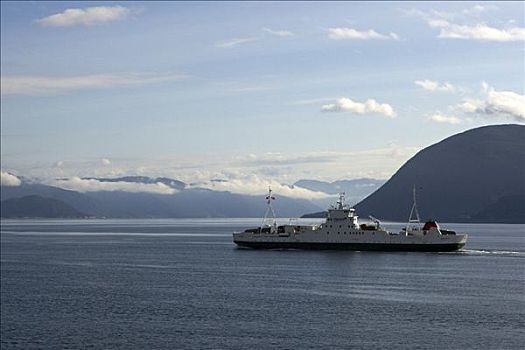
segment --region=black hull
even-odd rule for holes
[[[431,252],[450,252],[460,249],[465,245],[464,243],[442,244],[392,244],[370,243],[318,243],[296,242],[256,242],[234,241],[239,247],[243,247],[257,249],[292,249],[315,250],[341,250],[364,251],[408,251]]]

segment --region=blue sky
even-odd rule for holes
[[[273,181],[291,183],[303,177],[327,180],[361,177],[387,178],[415,152],[450,135],[485,124],[524,123],[524,73],[525,37],[524,2],[330,2],[22,2],[1,2],[2,141],[2,172],[44,178],[83,176],[116,176],[124,174],[163,175],[206,184],[212,178],[229,179],[245,192]]]

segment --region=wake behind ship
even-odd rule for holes
[[[414,202],[407,227],[398,233],[387,232],[381,225],[379,220],[371,217],[373,224],[360,224],[354,208],[350,208],[344,204],[344,194],[341,194],[336,206],[328,210],[327,217],[324,223],[317,225],[277,225],[274,212],[271,203],[274,198],[270,189],[267,198],[268,208],[261,227],[233,233],[233,242],[241,247],[264,249],[327,249],[369,251],[415,251],[446,252],[461,249],[466,243],[468,235],[441,229],[436,221],[428,221],[421,227],[414,194]],[[266,224],[269,212],[274,216],[271,224]],[[416,219],[412,219],[412,213],[416,213]]]

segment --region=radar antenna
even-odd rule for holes
[[[265,198],[267,202],[267,209],[264,216],[261,227],[267,226],[271,226],[272,230],[276,230],[276,216],[274,210],[272,206],[272,201],[276,199],[275,198],[272,194],[272,190],[270,186],[269,186],[268,190],[268,194]]]
[[[341,192],[339,195],[339,199],[336,203],[337,205],[337,209],[345,209],[343,208],[347,205],[344,204],[345,200],[345,192]]]

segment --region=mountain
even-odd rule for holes
[[[370,178],[359,178],[361,179],[342,180],[331,182],[327,182],[315,180],[300,180],[294,183],[293,185],[315,191],[336,195],[345,191],[347,203],[351,205],[358,203],[383,185],[387,180],[372,179]],[[320,204],[322,207],[326,207],[330,204],[334,202],[334,198],[330,197],[323,201],[316,200],[316,203]]]
[[[97,217],[120,218],[185,218],[214,217],[261,217],[267,209],[263,195],[255,196],[195,188],[185,188],[173,194],[161,194],[141,192],[109,191],[102,191],[81,193],[52,186],[23,182],[20,186],[2,187],[0,192],[2,203],[2,213],[4,209],[4,202],[11,199],[34,195],[60,201],[83,213]],[[304,212],[320,210],[320,207],[307,200],[278,196],[273,206],[280,217],[298,217]],[[159,178],[154,179],[131,177],[118,178],[121,182],[129,179],[133,182],[156,183]],[[178,180],[168,179],[169,183]],[[169,186],[178,186],[176,182]],[[96,180],[102,181],[113,179]]]
[[[433,218],[443,222],[492,222],[525,223],[525,125],[496,125],[477,128],[452,136],[419,152],[409,160],[379,189],[355,206],[358,213],[363,217],[370,215],[386,220],[407,221],[412,203],[412,188],[416,185],[418,207],[422,220]],[[307,214],[303,217],[324,217],[326,212]]]
[[[23,181],[20,186],[2,186],[0,193],[0,200],[4,201],[8,199],[17,198],[34,195],[59,200],[64,202],[81,212],[97,216],[103,216],[102,210],[105,205],[91,198],[86,194],[51,186]]]
[[[50,218],[82,218],[88,216],[85,214],[80,212],[71,206],[62,201],[50,198],[47,198],[36,195],[32,195],[19,198],[13,198],[1,202],[1,207],[0,216],[4,218],[23,218],[27,217]]]

